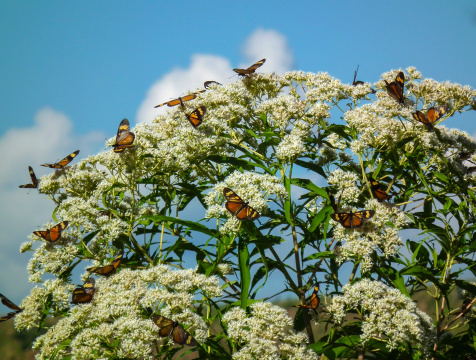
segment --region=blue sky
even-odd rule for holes
[[[104,150],[104,138],[114,137],[119,121],[125,117],[133,124],[138,121],[151,121],[157,112],[152,106],[201,86],[204,80],[233,81],[231,68],[248,65],[264,57],[268,62],[259,70],[282,72],[293,69],[316,72],[325,71],[343,81],[351,82],[355,68],[360,64],[358,80],[377,82],[382,72],[414,65],[426,77],[476,87],[475,59],[476,55],[476,1],[402,1],[394,2],[372,1],[315,1],[207,2],[111,1],[89,2],[53,1],[44,2],[4,0],[0,4],[0,44],[2,51],[0,71],[0,151],[4,154],[0,176],[0,225],[3,230],[0,240],[0,269],[5,276],[0,276],[0,292],[17,301],[24,297],[31,287],[25,270],[30,254],[19,254],[18,248],[29,233],[51,219],[52,203],[35,192],[18,189],[17,185],[29,182],[27,167],[31,164],[39,176],[50,171],[38,166],[45,162],[53,162],[80,148],[80,158]],[[476,133],[474,115],[457,115],[445,125]]]

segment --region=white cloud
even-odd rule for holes
[[[21,189],[17,186],[31,182],[28,172],[28,166],[32,166],[38,177],[53,170],[39,166],[42,164],[56,162],[77,149],[81,150],[79,157],[85,157],[102,148],[104,143],[104,134],[93,132],[80,136],[74,135],[72,121],[64,114],[50,108],[43,108],[35,114],[34,125],[28,128],[13,128],[4,133],[0,140],[0,151],[2,155],[2,170],[0,174],[0,226],[2,230],[0,260],[2,272],[8,269],[8,275],[0,277],[0,291],[13,300],[18,300],[24,297],[32,286],[28,281],[26,267],[31,253],[19,254],[20,243],[27,241],[27,236],[39,226],[51,220],[51,215],[54,208],[53,202],[33,189]]]

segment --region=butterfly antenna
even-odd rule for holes
[[[355,69],[353,83],[355,83],[356,77],[358,72],[359,66],[358,64],[356,71]]]

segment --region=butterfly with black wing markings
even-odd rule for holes
[[[160,328],[159,333],[160,337],[165,337],[169,336],[174,342],[180,345],[185,345],[194,347],[198,345],[196,339],[188,332],[177,322],[163,316],[159,315],[154,315],[153,320],[156,325]]]
[[[252,221],[258,218],[260,215],[258,212],[248,205],[248,203],[243,201],[234,191],[226,187],[222,191],[227,202],[225,204],[226,209],[236,216],[237,219],[241,221],[245,220],[250,220]]]
[[[61,238],[61,234],[64,229],[68,226],[69,222],[68,221],[64,221],[59,223],[53,227],[44,231],[34,231],[33,234],[44,239],[45,240],[49,242],[55,242]]]
[[[30,184],[20,185],[19,188],[37,188],[39,183],[37,178],[31,166],[28,167],[29,171],[29,174],[32,181],[32,183]]]
[[[368,220],[374,216],[375,212],[374,210],[364,210],[356,212],[351,211],[347,213],[341,212],[337,212],[340,204],[340,197],[338,203],[336,206],[334,196],[330,193],[328,189],[326,189],[334,211],[335,212],[330,215],[333,220],[340,223],[344,228],[348,228],[352,229],[361,227],[364,222]]]
[[[170,107],[172,107],[180,104],[182,108],[183,106],[184,108],[184,102],[192,100],[196,98],[198,94],[205,92],[207,90],[202,90],[194,93],[188,94],[188,95],[171,100],[155,106],[153,107],[156,108],[166,105]]]
[[[133,143],[135,139],[135,134],[130,131],[130,125],[129,121],[125,117],[121,122],[118,129],[116,137],[116,141],[113,147],[113,151],[117,153],[118,152],[123,152],[127,148],[132,148],[134,147]]]
[[[426,115],[419,111],[412,113],[413,118],[417,121],[421,122],[422,123],[426,126],[429,131],[433,130],[433,124],[437,121],[446,113],[448,108],[446,104],[441,106],[436,106],[429,108]]]
[[[385,201],[390,199],[394,196],[393,195],[389,195],[386,191],[382,189],[380,185],[376,180],[371,177],[369,177],[370,184],[370,188],[373,194],[379,202]]]
[[[254,73],[256,69],[263,65],[265,63],[266,59],[263,59],[255,63],[246,69],[233,69],[233,71],[237,73],[239,76],[243,76],[250,75]]]
[[[319,288],[319,284],[316,284],[314,288],[313,292],[308,302],[304,305],[296,305],[293,307],[301,308],[305,308],[314,310],[316,313],[320,303],[320,299],[318,295]]]
[[[7,315],[0,317],[0,322],[2,322],[8,320],[12,318],[19,313],[23,311],[23,310],[12,302],[2,294],[0,294],[0,298],[2,303],[9,308],[16,311],[10,312]]]
[[[95,280],[92,278],[88,278],[86,282],[81,286],[78,287],[73,290],[72,299],[71,303],[76,304],[81,304],[88,303],[92,300],[95,290]]]
[[[192,126],[195,128],[202,124],[202,120],[207,110],[205,106],[200,106],[191,113],[188,115],[186,115],[186,117]]]
[[[404,103],[405,98],[404,95],[404,74],[403,72],[399,72],[393,82],[389,83],[385,80],[384,81],[386,85],[386,89],[389,96],[390,96],[394,99],[400,104]]]
[[[42,164],[41,166],[52,168],[60,169],[67,165],[69,163],[77,156],[80,151],[81,150],[76,150],[76,151],[67,156],[60,161],[56,163],[52,164]]]
[[[91,267],[86,269],[86,271],[93,273],[100,274],[98,275],[108,276],[114,273],[118,267],[123,258],[124,253],[122,250],[113,260],[110,264],[105,266],[99,267]]]

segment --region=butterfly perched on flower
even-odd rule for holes
[[[403,72],[399,72],[393,82],[389,83],[385,80],[386,88],[388,95],[390,96],[394,99],[399,103],[403,103],[405,98],[404,95],[404,74]]]
[[[12,318],[19,313],[23,311],[23,310],[12,302],[2,294],[0,294],[0,298],[2,303],[9,308],[16,311],[10,312],[7,315],[0,317],[0,322],[2,322],[8,320]]]
[[[200,125],[201,125],[203,117],[205,114],[207,110],[205,106],[200,106],[191,113],[188,115],[186,115],[187,118],[193,127],[196,128]]]
[[[58,169],[62,168],[72,161],[78,154],[81,151],[77,150],[76,151],[67,156],[60,161],[56,163],[52,164],[42,164],[41,166],[52,168],[56,168]]]
[[[123,119],[120,124],[117,133],[116,137],[116,141],[113,147],[114,152],[123,152],[126,148],[130,148],[134,147],[133,143],[135,138],[135,134],[130,131],[130,125],[128,119]]]
[[[197,346],[197,342],[195,338],[188,332],[177,322],[163,316],[159,315],[154,315],[153,320],[156,325],[160,328],[159,333],[160,337],[165,337],[169,336],[174,342],[180,345]]]
[[[68,221],[64,221],[59,223],[53,227],[47,230],[43,231],[34,231],[33,234],[44,239],[45,240],[49,242],[55,242],[61,238],[61,234],[64,229],[68,226],[69,222]]]
[[[95,280],[92,278],[88,278],[86,282],[81,286],[78,287],[73,290],[72,299],[72,303],[75,304],[79,304],[88,303],[92,300],[95,290]]]
[[[358,66],[354,73],[354,77],[352,85],[355,86],[365,85],[363,81],[356,80],[357,72],[358,74],[359,64]],[[371,92],[375,94],[376,92],[376,90],[371,88]]]
[[[222,84],[215,81],[205,81],[204,83],[204,87],[205,89],[209,89],[211,85],[221,86]]]
[[[122,250],[114,259],[110,264],[105,266],[99,267],[92,267],[85,269],[89,272],[94,273],[105,276],[108,276],[114,273],[118,267],[123,258],[124,253]]]
[[[370,219],[374,216],[375,212],[374,210],[361,210],[363,211],[353,212],[351,211],[347,213],[338,212],[331,214],[331,218],[335,221],[340,223],[344,228],[352,228],[350,229],[358,228],[362,226],[364,222]]]
[[[37,178],[31,166],[28,167],[30,176],[32,183],[30,184],[20,185],[19,188],[37,188],[39,183]]]
[[[237,73],[239,76],[243,76],[250,75],[254,73],[256,69],[263,65],[266,60],[267,59],[263,59],[255,63],[246,69],[233,69],[233,71]]]
[[[155,106],[155,108],[157,108],[166,105],[170,107],[172,107],[180,104],[183,108],[184,106],[184,102],[192,100],[196,98],[198,94],[206,91],[207,90],[202,90],[194,93],[189,94],[185,96],[174,99]]]
[[[369,179],[371,185],[370,188],[373,194],[379,202],[385,201],[390,199],[393,195],[389,195],[386,191],[382,189],[379,183],[371,177]]]
[[[314,288],[313,292],[308,302],[304,305],[295,305],[294,307],[300,308],[304,308],[311,309],[315,311],[316,311],[319,306],[320,302],[320,299],[318,295],[319,288],[319,284],[316,284]]]
[[[421,122],[422,123],[426,126],[428,130],[432,130],[433,128],[433,124],[438,120],[446,113],[448,108],[446,105],[441,105],[443,106],[438,106],[429,108],[426,115],[419,111],[412,113],[413,118],[417,121]]]
[[[245,220],[253,220],[257,219],[260,215],[258,212],[248,205],[248,203],[243,201],[234,191],[226,187],[222,191],[227,202],[225,204],[226,209],[230,211],[234,215],[235,215],[237,219],[241,221]]]

